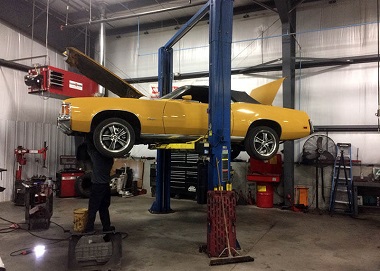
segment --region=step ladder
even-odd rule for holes
[[[353,203],[353,181],[352,170],[351,147],[351,143],[337,143],[337,155],[335,160],[334,167],[332,182],[330,202],[329,209],[330,215],[331,215],[337,212],[346,214],[353,215],[354,208]]]

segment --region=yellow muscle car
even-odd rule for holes
[[[94,97],[82,98],[73,98],[63,101],[61,110],[58,120],[58,126],[65,134],[72,135],[91,133],[96,147],[102,154],[113,157],[122,157],[129,153],[132,147],[137,144],[150,144],[174,142],[183,142],[196,139],[208,134],[208,103],[209,95],[207,86],[192,86],[186,85],[156,100],[127,98]],[[271,158],[277,153],[280,141],[299,139],[309,135],[313,130],[307,114],[301,111],[268,105],[268,102],[260,102],[249,95],[245,92],[231,91],[231,142],[232,156],[236,156],[241,150],[246,150],[249,155],[257,159],[265,160]]]

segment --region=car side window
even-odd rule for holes
[[[193,88],[190,90],[189,91],[192,96],[192,99],[198,101],[198,102],[208,104],[208,98],[209,100],[208,93],[208,89],[204,88]]]

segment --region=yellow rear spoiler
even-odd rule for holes
[[[256,88],[251,91],[250,96],[262,104],[268,105],[272,105],[273,102],[275,97],[276,96],[281,85],[285,79],[285,77],[284,77],[274,81],[261,86]]]

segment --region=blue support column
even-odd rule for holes
[[[172,91],[173,69],[173,50],[172,48],[160,47],[158,53],[158,89],[160,96],[166,95]]]
[[[233,0],[210,0],[210,40],[209,51],[210,49],[209,72],[210,76],[209,81],[209,134],[210,152],[209,175],[209,190],[211,190],[222,182],[230,179],[230,154],[231,144],[230,140],[231,110],[231,54],[232,32],[233,4]]]
[[[171,150],[157,150],[157,166],[156,171],[157,169],[156,184],[156,194],[155,192],[156,199],[153,203],[149,211],[154,214],[160,214],[172,212],[170,205],[170,170]]]
[[[158,89],[161,96],[171,92],[172,88],[173,72],[173,51],[172,47],[197,23],[208,13],[209,1],[186,23],[179,30],[164,46],[159,49],[158,54]],[[171,150],[157,150],[157,167],[156,190],[156,199],[149,211],[155,214],[172,212],[170,205],[170,166]]]
[[[156,200],[152,205],[149,211],[152,213],[156,214],[172,212],[170,205],[170,166],[171,150],[157,150],[157,162],[156,193]],[[158,53],[159,57],[158,76],[159,74],[158,90],[159,88],[160,97],[170,92],[172,88],[173,66],[173,49],[169,48],[161,47]]]

